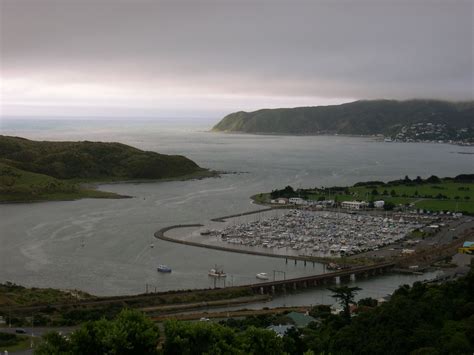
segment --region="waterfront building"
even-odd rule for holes
[[[341,207],[344,209],[359,210],[367,207],[368,206],[367,202],[363,201],[345,201],[341,203]]]
[[[292,204],[300,205],[305,204],[306,201],[304,199],[297,197],[291,197],[293,198],[289,198],[289,203]]]
[[[378,200],[380,201],[374,201],[374,207],[377,208],[383,208],[385,204],[386,203],[382,200]]]

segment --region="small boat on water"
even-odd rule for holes
[[[217,265],[215,267],[210,269],[208,273],[208,276],[218,278],[223,278],[227,276],[225,272],[221,269],[218,268]]]
[[[268,280],[269,278],[268,274],[266,273],[258,273],[257,275],[256,273],[256,278],[262,280]]]
[[[157,271],[159,272],[166,273],[171,273],[172,271],[172,269],[166,265],[161,264],[157,267]]]

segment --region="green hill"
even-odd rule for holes
[[[159,154],[154,152],[146,152],[120,143],[84,142],[63,142],[33,141],[18,137],[0,136],[0,200],[7,201],[19,200],[68,199],[73,199],[81,197],[116,197],[118,195],[84,188],[80,183],[85,182],[175,178],[189,176],[203,176],[211,174],[205,169],[200,168],[197,164],[185,157]]]
[[[405,101],[383,100],[375,100],[373,101],[358,101],[339,105],[272,109],[264,109],[252,112],[238,112],[227,115],[218,124],[213,127],[213,131],[221,131],[255,133],[300,134],[312,135],[323,134],[371,135],[382,134],[388,136],[395,136],[404,132],[409,136],[411,126],[418,123],[434,125],[440,129],[435,129],[433,133],[441,133],[448,139],[463,139],[467,136],[474,138],[474,101],[457,103],[433,100],[415,100]]]
[[[70,181],[57,179],[43,174],[38,174],[29,172],[0,163],[0,201],[7,202],[49,200],[72,200],[82,198],[119,198],[123,196],[112,193],[83,187],[79,184]]]

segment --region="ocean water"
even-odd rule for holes
[[[204,180],[130,184],[101,185],[100,189],[135,196],[131,199],[113,200],[86,199],[77,201],[0,205],[0,282],[10,281],[29,286],[76,288],[100,295],[128,294],[144,292],[146,288],[161,290],[214,287],[213,281],[207,275],[207,270],[217,264],[228,273],[227,285],[255,282],[255,273],[282,270],[290,277],[322,272],[322,265],[286,264],[284,260],[203,249],[154,240],[153,233],[164,226],[182,223],[203,223],[214,217],[256,209],[248,197],[253,194],[290,185],[297,187],[344,185],[366,180],[389,180],[408,176],[451,175],[473,172],[474,155],[458,153],[474,153],[474,148],[440,144],[383,143],[369,138],[333,136],[306,137],[229,134],[207,132],[213,122],[132,120],[17,120],[3,119],[0,124],[1,134],[44,140],[86,140],[117,141],[143,149],[164,153],[185,155],[204,167],[216,170],[238,172]],[[402,283],[409,283],[417,278],[404,275],[378,278],[370,282],[371,296],[382,296]],[[167,264],[173,268],[172,274],[158,274],[155,267],[161,263]],[[304,297],[315,298],[311,292]]]

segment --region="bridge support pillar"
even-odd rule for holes
[[[264,288],[262,287],[260,287],[260,294],[263,295],[264,293]]]
[[[352,274],[351,273],[350,278],[351,281],[355,281],[356,279],[356,274]]]
[[[307,282],[305,281],[304,281],[303,286],[305,288],[309,287],[307,286]]]
[[[351,280],[351,275],[346,275],[344,276],[340,276],[340,281],[343,282],[350,282]]]
[[[276,286],[272,285],[271,290],[272,294],[275,294],[275,287]]]
[[[341,282],[341,278],[338,276],[335,277],[335,282],[336,284],[340,284]]]
[[[293,284],[293,290],[297,290],[297,285],[295,281]]]

